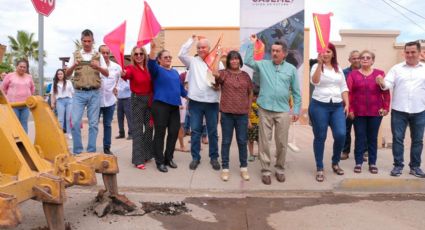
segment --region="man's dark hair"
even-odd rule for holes
[[[419,41],[410,41],[412,42],[407,42],[404,47],[405,50],[407,46],[416,46],[417,50],[420,51],[421,49],[421,45]]]
[[[91,30],[87,29],[86,29],[82,31],[81,36],[81,40],[83,37],[87,37],[88,36],[93,38],[93,32]]]
[[[274,42],[273,45],[277,45],[281,46],[283,51],[286,53],[288,49],[286,42],[279,40],[278,40]]]

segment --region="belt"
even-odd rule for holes
[[[87,91],[96,90],[99,88],[93,87],[83,87],[81,88],[75,88],[76,90]]]

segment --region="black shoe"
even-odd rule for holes
[[[163,164],[159,164],[161,165],[157,165],[157,169],[161,172],[165,172],[164,173],[168,172],[168,171],[167,167]]]
[[[168,162],[164,164],[170,167],[171,168],[175,168],[173,169],[177,168],[177,164],[172,160],[171,160]]]
[[[126,139],[129,140],[133,139],[132,138],[132,135],[128,135]]]
[[[189,166],[190,169],[192,170],[196,170],[196,169],[200,163],[200,161],[196,160],[192,160],[192,161]]]
[[[110,148],[104,148],[104,153],[107,154],[113,155],[113,154],[110,150]]]
[[[210,163],[213,169],[216,170],[220,170],[220,168],[221,168],[219,163],[218,160],[214,159],[216,160],[211,160]]]
[[[123,134],[119,134],[119,135],[114,138],[117,139],[121,139],[125,138],[125,135]]]

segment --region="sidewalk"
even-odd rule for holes
[[[131,165],[131,157],[132,141],[124,139],[114,139],[118,132],[118,127],[115,120],[112,126],[112,145],[111,150],[118,158],[120,172],[118,176],[118,183],[121,191],[157,191],[175,193],[187,193],[191,194],[204,193],[232,193],[243,194],[274,193],[320,192],[389,193],[420,193],[425,192],[425,179],[417,178],[409,174],[408,162],[410,158],[408,147],[405,152],[406,166],[401,176],[397,178],[389,175],[393,163],[391,149],[378,149],[378,157],[377,166],[380,172],[376,175],[369,173],[367,163],[364,163],[362,173],[357,174],[352,171],[355,165],[353,153],[350,154],[350,158],[340,162],[340,167],[345,170],[345,175],[339,177],[331,171],[331,153],[333,138],[329,129],[326,145],[324,161],[325,167],[325,181],[321,183],[315,181],[315,165],[312,147],[313,135],[310,126],[299,125],[292,127],[295,132],[296,142],[301,151],[295,153],[288,149],[286,161],[286,179],[285,183],[280,183],[272,176],[272,185],[265,185],[261,182],[260,161],[249,162],[248,169],[251,177],[250,181],[243,181],[239,174],[239,168],[237,144],[234,139],[231,146],[230,163],[230,171],[231,175],[229,181],[223,182],[220,178],[221,171],[214,171],[209,163],[208,152],[208,145],[202,144],[201,157],[201,163],[194,172],[188,168],[191,159],[190,153],[180,152],[174,152],[174,160],[178,166],[177,170],[169,168],[169,173],[162,173],[157,170],[154,161],[147,163],[145,170],[140,170]],[[103,150],[102,144],[103,132],[102,126],[100,123],[97,144],[99,153]],[[87,143],[87,123],[82,130],[84,147]],[[103,186],[101,176],[98,174],[98,186]],[[407,137],[405,146],[409,147],[410,143]],[[221,129],[219,125],[219,136],[221,136]],[[190,137],[185,137],[186,144]],[[71,148],[73,141],[68,141]],[[405,136],[409,137],[408,131]],[[219,150],[221,143],[219,139]],[[271,150],[274,151],[274,145]]]

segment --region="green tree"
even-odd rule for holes
[[[81,50],[82,49],[82,45],[80,40],[76,39],[74,40],[75,50]]]
[[[4,63],[0,63],[0,73],[7,72],[5,73],[13,72],[14,70],[13,66],[6,62],[2,62]]]
[[[11,49],[11,54],[15,60],[17,59],[21,59],[23,58],[29,60],[35,60],[37,63],[39,59],[39,54],[38,50],[39,42],[34,40],[34,33],[29,33],[25,31],[19,30],[15,39],[13,36],[8,36],[9,42]],[[46,56],[45,52],[43,56]]]

